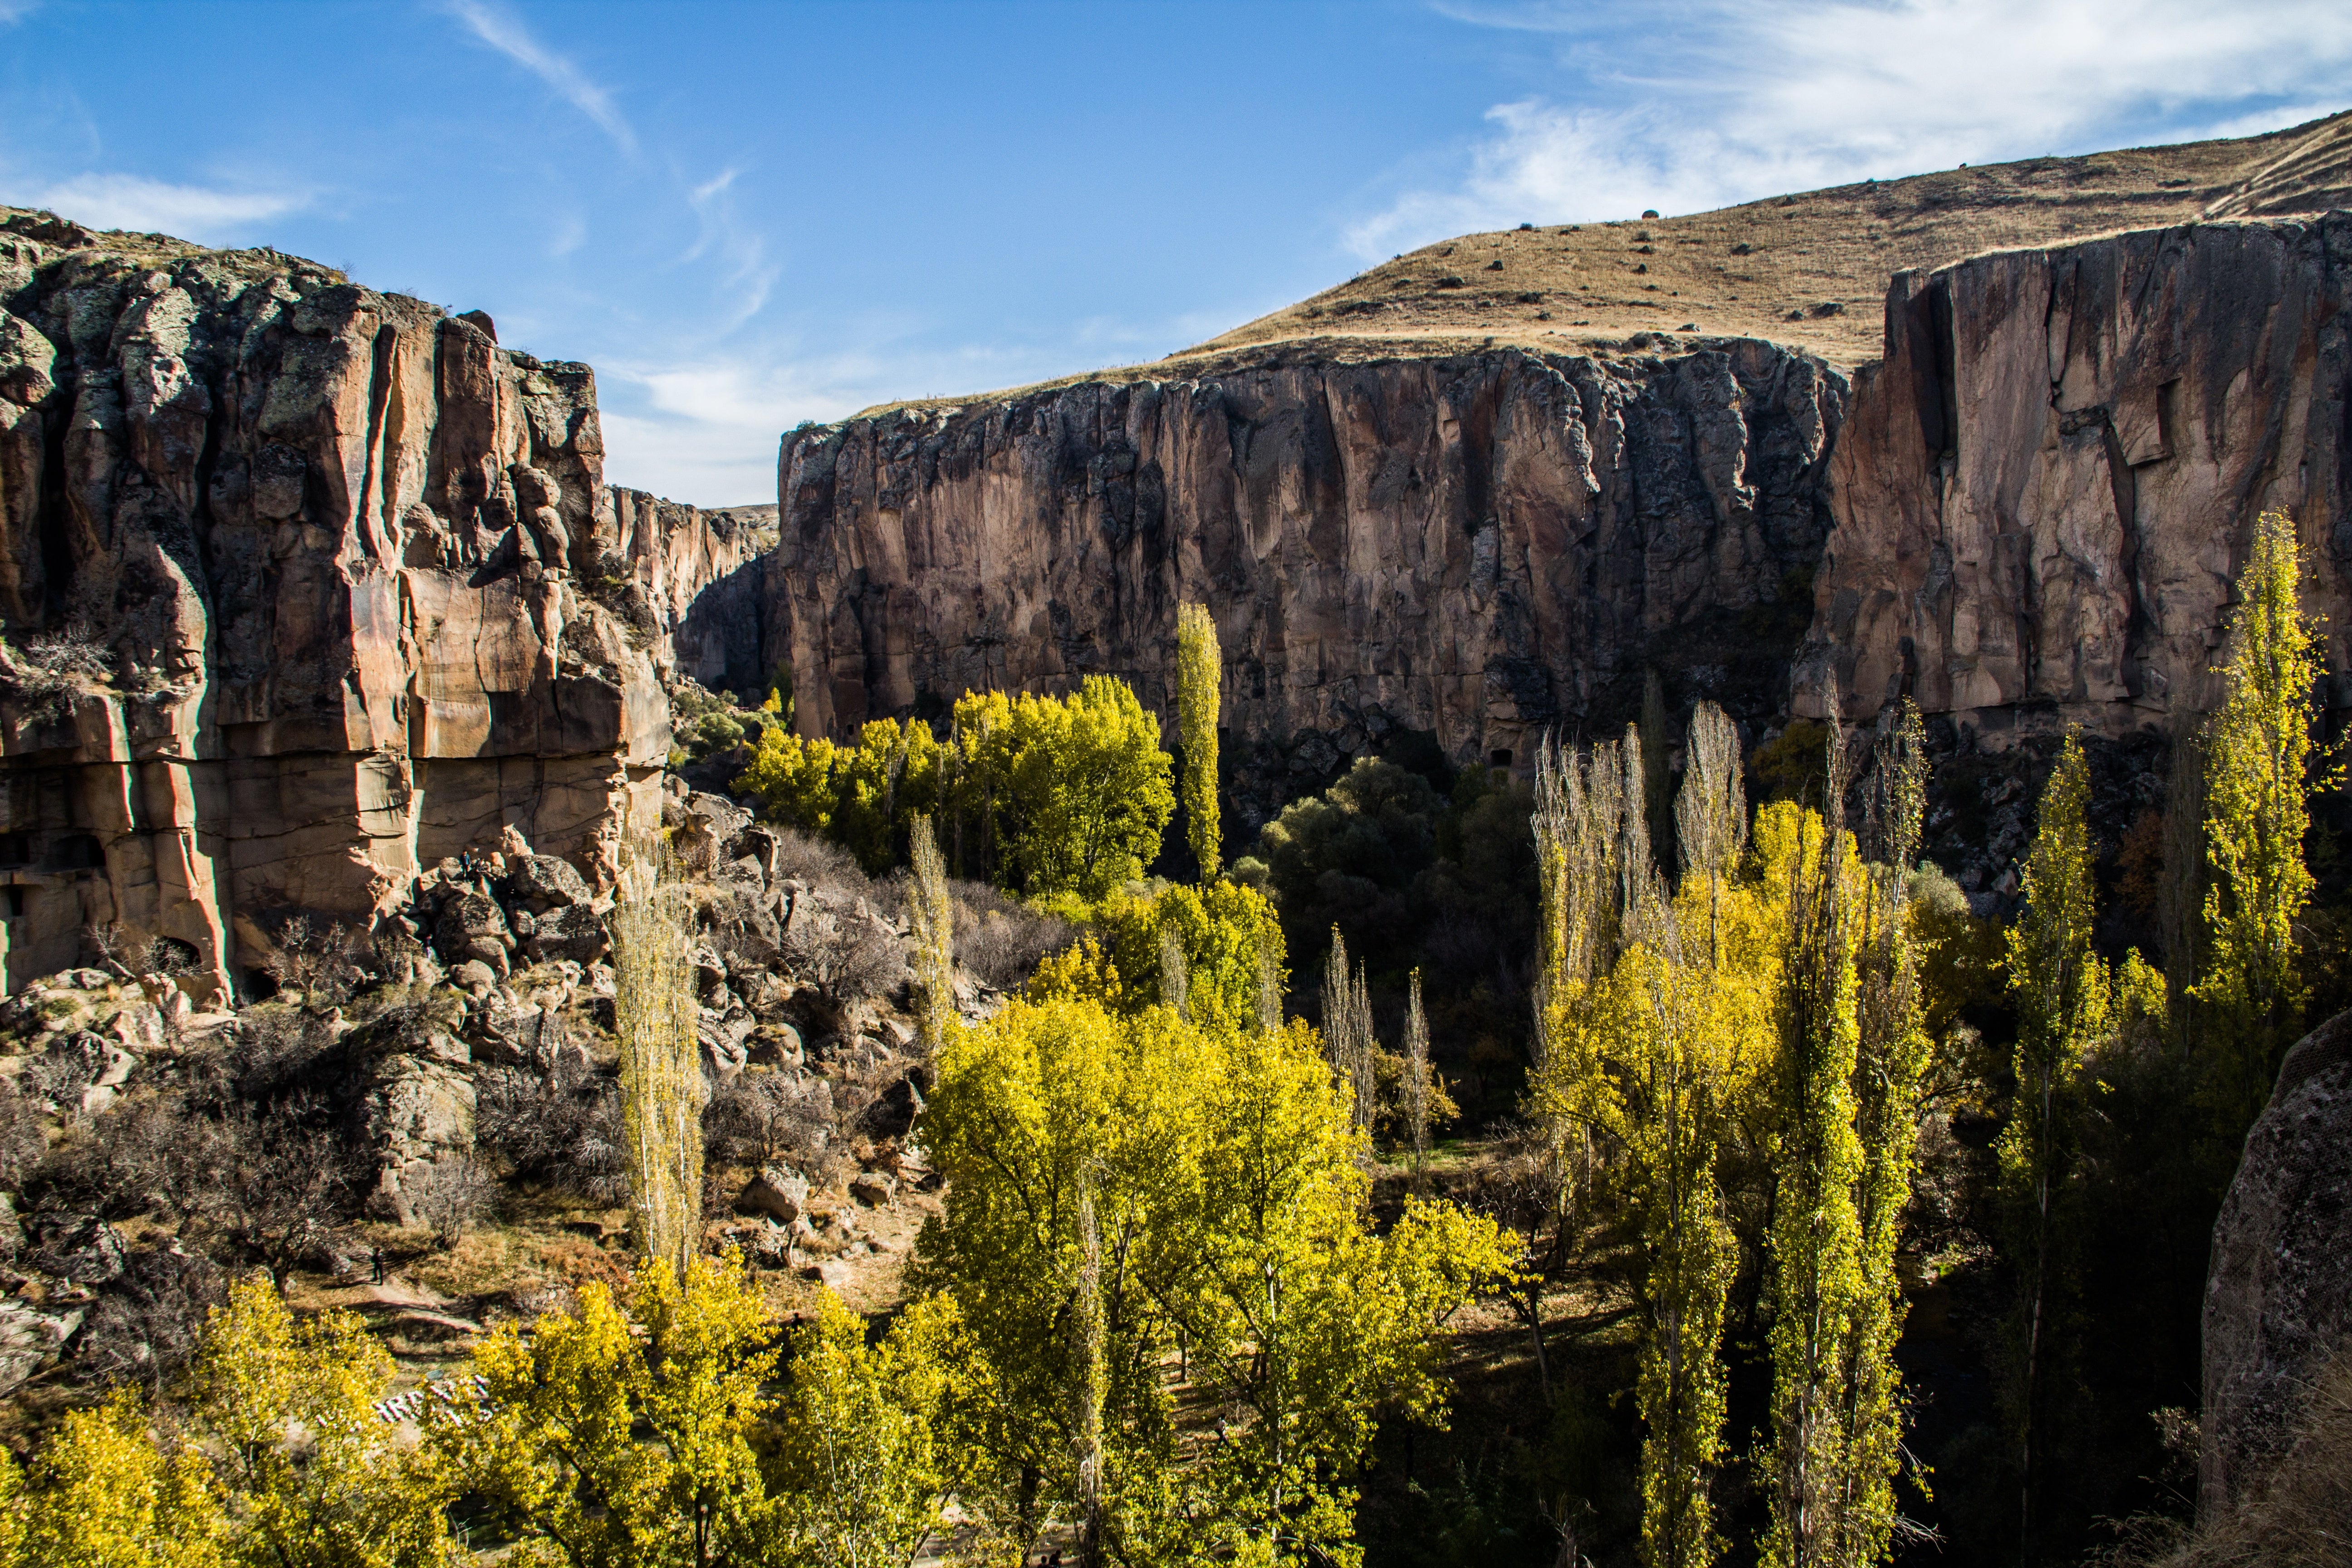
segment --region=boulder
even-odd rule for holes
[[[79,1308],[61,1314],[46,1313],[18,1300],[0,1296],[0,1398],[11,1394],[54,1360],[67,1341],[79,1330],[84,1315]]]
[[[2258,1491],[2296,1432],[2303,1408],[2325,1363],[2352,1342],[2352,1011],[2314,1029],[2286,1056],[2269,1102],[2247,1136],[2242,1159],[2216,1224],[2203,1320],[2203,1390],[2199,1504],[2201,1518],[2221,1519]]]
[[[540,915],[559,908],[588,904],[593,895],[578,870],[568,861],[557,857],[529,855],[509,861],[508,895],[513,902]]]
[[[604,956],[610,945],[604,923],[593,909],[584,902],[551,908],[534,918],[532,932],[523,944],[526,954],[531,963],[571,962],[586,965]]]
[[[444,962],[454,966],[475,961],[488,965],[501,978],[508,971],[509,955],[516,944],[501,906],[483,890],[461,890],[443,902],[435,931],[435,947]]]
[[[896,1193],[897,1184],[891,1177],[879,1172],[869,1171],[861,1173],[851,1179],[847,1187],[848,1194],[862,1206],[873,1208],[886,1206]]]
[[[767,1215],[786,1226],[804,1217],[810,1188],[808,1181],[795,1173],[771,1166],[763,1170],[748,1184],[735,1203],[738,1213]]]

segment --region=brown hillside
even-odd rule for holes
[[[2352,110],[2267,135],[1972,167],[1771,198],[1700,214],[1475,234],[1426,247],[1163,360],[1040,384],[1194,376],[1298,353],[1344,360],[1508,344],[1575,353],[1616,347],[1635,332],[1760,337],[1812,351],[1843,370],[1880,356],[1884,289],[1895,270],[1933,267],[1982,251],[2071,241],[2108,231],[2212,218],[2319,211],[2352,203]],[[887,406],[947,406],[979,400],[976,395]]]

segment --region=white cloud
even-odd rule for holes
[[[483,0],[448,0],[448,8],[482,42],[522,66],[602,128],[625,153],[635,153],[635,135],[607,89],[588,77],[574,63],[543,46],[521,21]]]
[[[12,25],[32,13],[37,6],[39,0],[0,0],[0,26]]]
[[[235,191],[168,183],[138,175],[92,173],[73,176],[26,194],[28,202],[94,227],[161,232],[207,243],[235,237],[251,226],[306,205],[308,195],[282,191]]]
[[[2200,0],[1901,0],[1886,4],[1706,0],[1666,13],[1638,45],[1627,35],[1599,36],[1585,12],[1548,5],[1443,5],[1444,14],[1472,25],[1561,36],[1563,75],[1600,58],[1622,65],[1608,74],[1586,68],[1573,105],[1534,97],[1489,110],[1490,133],[1469,149],[1465,176],[1448,188],[1410,190],[1344,232],[1348,249],[1368,259],[1465,231],[1528,222],[1631,216],[1646,207],[1685,213],[1793,190],[2099,144],[2105,139],[2242,134],[2312,118],[2312,103],[2340,109],[2343,72],[2352,62],[2352,7],[2299,0],[2215,7]],[[1661,62],[1644,74],[1643,48]]]
[[[740,220],[730,193],[741,171],[731,166],[712,178],[687,190],[686,198],[699,222],[697,240],[678,259],[688,263],[714,254],[723,267],[723,281],[734,294],[717,330],[732,331],[757,314],[764,305],[780,268],[767,260],[764,237]]]

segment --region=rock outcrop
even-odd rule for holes
[[[1221,627],[1227,727],[1244,829],[1400,730],[1428,731],[1456,760],[1527,759],[1541,732],[1622,722],[1637,704],[1645,666],[1761,721],[1780,708],[1805,610],[1804,585],[1827,531],[1824,464],[1845,408],[1845,382],[1817,360],[1755,341],[1732,341],[1669,359],[1546,358],[1517,351],[1358,364],[1274,364],[1202,382],[1082,384],[958,411],[896,414],[792,433],[782,447],[780,545],[767,567],[767,656],[792,662],[801,729],[835,734],[892,712],[935,713],[966,689],[1060,689],[1098,671],[1132,680],[1148,705],[1164,705],[1180,602],[1205,601]]]
[[[2236,1506],[2258,1497],[2272,1468],[2294,1440],[2313,1389],[2333,1357],[2352,1352],[2352,1014],[2341,1014],[2308,1035],[2285,1058],[2269,1103],[2248,1135],[2242,1161],[2216,1224],[2203,1325],[2203,1388],[2199,1510],[2205,1521],[2225,1519]]]
[[[2209,710],[2219,698],[2214,665],[2234,578],[2257,515],[2274,509],[2295,517],[2305,551],[2305,608],[2328,617],[2329,665],[2346,669],[2352,534],[2352,214],[2309,220],[2212,223],[2119,235],[2057,248],[1999,253],[1894,280],[1888,298],[1885,362],[1863,369],[1831,468],[1834,527],[1816,584],[1816,616],[1797,680],[1797,709],[1818,715],[1831,678],[1847,719],[1864,719],[1898,693],[2000,745],[2020,728],[2049,730],[2070,721],[2112,735]],[[2340,679],[2331,702],[2352,701]]]
[[[709,575],[740,564],[741,531],[633,509],[625,537],[604,486],[593,372],[499,348],[490,321],[354,286],[331,270],[271,251],[212,252],[157,236],[96,235],[47,215],[0,210],[0,937],[8,984],[89,960],[94,934],[179,944],[198,997],[216,1003],[266,959],[291,915],[365,927],[403,900],[418,867],[518,835],[596,876],[632,810],[648,811],[670,731],[655,657],[666,625],[634,626],[605,563],[616,557],[650,561],[663,603],[690,606]]]

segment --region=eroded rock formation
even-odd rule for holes
[[[2203,1326],[2204,1373],[2199,1509],[2207,1521],[2225,1518],[2235,1506],[2258,1498],[2271,1471],[2293,1440],[2315,1384],[2331,1360],[2352,1348],[2352,1014],[2343,1014],[2315,1030],[2288,1054],[2266,1109],[2248,1135],[2244,1153],[2216,1225]]]
[[[1992,254],[1892,283],[1884,362],[1858,374],[1853,409],[1831,465],[1834,528],[1816,586],[1817,614],[1797,681],[1797,709],[1819,714],[1825,679],[1834,678],[1845,718],[1864,719],[1901,692],[1997,743],[2017,730],[2077,722],[2110,735],[2210,710],[2231,587],[2258,513],[2277,509],[2296,518],[2305,549],[2305,608],[2327,617],[2331,667],[2347,668],[2347,563],[2352,561],[2352,354],[2346,309],[2352,302],[2352,214],[2309,220],[2205,224],[2116,236],[2059,248]]]
[[[84,962],[98,933],[136,947],[160,937],[180,946],[200,995],[217,999],[265,957],[289,915],[367,924],[404,897],[416,868],[511,837],[596,873],[634,805],[647,805],[669,732],[648,629],[608,608],[624,541],[604,486],[593,372],[499,348],[490,321],[354,286],[332,271],[270,251],[211,252],[154,236],[94,235],[47,215],[0,210],[0,604],[10,651],[0,672],[0,936],[12,983]],[[723,551],[667,542],[639,524],[625,554],[656,561],[663,591],[688,603]]]
[[[656,662],[713,689],[759,693],[771,672],[760,664],[761,559],[774,542],[776,507],[764,505],[707,510],[617,486],[611,490],[615,557],[626,563],[662,635],[654,645]]]
[[[1205,601],[1219,622],[1243,814],[1255,820],[1399,729],[1430,731],[1459,761],[1527,757],[1541,731],[1622,720],[1637,701],[1644,666],[1664,666],[1677,688],[1764,719],[1781,704],[1788,657],[1804,621],[1801,587],[1827,530],[1822,467],[1845,407],[1845,382],[1811,357],[1745,340],[1671,359],[1544,358],[1516,351],[1350,365],[1276,364],[1199,383],[1085,384],[954,412],[900,413],[788,435],[782,449],[780,545],[768,568],[768,655],[792,660],[803,730],[839,732],[893,711],[933,712],[971,688],[1060,689],[1098,671],[1132,679],[1149,705],[1163,703],[1179,601]]]

